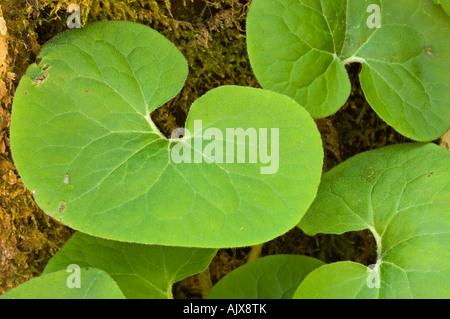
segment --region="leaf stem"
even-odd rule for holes
[[[362,64],[366,61],[365,60],[364,58],[354,57],[356,56],[352,56],[348,58],[344,60],[343,59],[343,64],[346,65],[348,64],[357,62]]]
[[[170,284],[167,291],[167,295],[168,299],[174,299],[173,293],[172,288],[173,290],[173,284]]]
[[[210,274],[209,265],[206,269],[198,274],[198,277],[200,285],[202,298],[205,300],[213,286],[212,283]]]
[[[247,262],[250,262],[259,258],[261,254],[263,246],[263,242],[262,244],[260,244],[253,246],[252,247],[249,253],[247,260]]]
[[[377,262],[379,258],[380,258],[382,250],[382,238],[375,229],[374,227],[369,227],[368,229],[371,231],[374,237],[376,242],[377,252]]]
[[[149,124],[153,132],[158,135],[162,138],[166,139],[166,137],[164,136],[156,125],[151,118],[150,114],[148,114],[145,118]]]

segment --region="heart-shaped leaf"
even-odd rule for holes
[[[215,249],[186,248],[148,245],[120,242],[102,239],[77,232],[69,240],[63,247],[50,261],[44,270],[44,274],[66,269],[68,265],[75,264],[81,267],[93,267],[103,270],[112,277],[120,288],[125,297],[134,299],[141,298],[153,299],[162,298],[172,298],[172,285],[176,282],[203,271],[209,264],[216,253]]]
[[[308,234],[325,233],[341,234],[345,232],[366,229],[370,229],[376,239],[378,252],[377,263],[371,269],[363,266],[348,262],[326,265],[311,273],[300,286],[296,297],[313,298],[320,296],[327,298],[377,297],[382,298],[450,298],[450,252],[448,248],[450,244],[450,152],[433,144],[410,143],[391,146],[359,154],[338,165],[324,175],[316,199],[298,226]]]
[[[252,245],[266,241],[283,234],[298,223],[317,192],[323,159],[320,135],[314,122],[307,112],[293,100],[280,94],[258,89],[231,86],[214,89],[203,96],[192,105],[185,127],[192,133],[180,139],[166,139],[150,119],[150,112],[176,94],[186,78],[186,62],[174,45],[150,28],[134,23],[112,21],[91,24],[83,28],[65,31],[45,45],[38,59],[39,65],[32,65],[21,80],[14,99],[11,124],[11,147],[14,161],[27,188],[34,193],[35,200],[45,212],[73,228],[94,236],[115,240],[151,244],[215,248]]]
[[[26,282],[1,295],[0,299],[123,299],[125,298],[121,291],[113,279],[106,273],[98,269],[90,268],[81,268],[75,269],[70,268],[67,270],[62,270],[33,278]],[[77,278],[71,278],[71,276],[80,276]]]
[[[421,141],[430,141],[444,134],[450,127],[450,113],[448,107],[450,96],[450,43],[447,38],[450,31],[450,19],[441,8],[430,0],[419,1],[415,0],[311,0],[253,0],[247,22],[248,51],[252,67],[261,85],[265,88],[285,94],[294,98],[316,118],[331,115],[344,104],[350,93],[350,85],[344,65],[359,61],[363,66],[360,75],[361,84],[367,100],[380,117],[402,134],[410,138]]]
[[[323,262],[317,259],[305,256],[293,255],[274,255],[260,258],[239,267],[224,277],[214,285],[208,296],[209,299],[290,299],[301,282],[308,274],[316,268],[324,264]]]

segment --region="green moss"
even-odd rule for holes
[[[41,211],[34,202],[30,192],[26,189],[18,176],[12,161],[3,154],[0,157],[0,246],[2,254],[0,256],[0,294],[33,277],[40,274],[48,261],[62,246],[69,238],[73,231],[55,221]]]

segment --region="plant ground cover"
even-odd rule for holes
[[[8,134],[12,97],[16,86],[27,65],[33,63],[40,46],[55,34],[64,29],[65,10],[56,11],[58,1],[43,1],[37,6],[23,4],[19,1],[14,1],[8,6],[1,6],[8,31],[6,39],[8,53],[0,84],[0,97],[2,101],[0,128],[0,173],[2,185],[0,196],[0,218],[2,229],[0,236],[0,248],[2,253],[0,263],[0,293],[32,277],[40,274],[49,258],[59,249],[70,236],[72,231],[43,214],[34,203],[31,194],[23,186],[11,160]],[[152,117],[163,133],[169,136],[172,129],[184,124],[189,105],[204,92],[220,85],[230,84],[258,86],[250,68],[247,56],[243,26],[249,2],[231,1],[196,1],[195,5],[188,1],[151,1],[147,4],[119,5],[113,1],[91,2],[82,8],[87,22],[113,19],[134,21],[148,24],[166,36],[179,47],[188,60],[191,73],[183,91],[176,97],[153,113]],[[351,96],[344,107],[331,117],[316,121],[323,138],[325,153],[324,172],[351,156],[366,150],[408,141],[380,120],[368,105],[358,83],[359,66],[355,64],[348,68],[354,85]],[[286,234],[263,245],[262,255],[286,253],[313,256],[327,262],[342,260],[353,260],[367,265],[373,263],[375,247],[373,239],[368,231],[354,232],[339,236],[333,235],[319,235],[310,237],[295,228]],[[211,277],[213,284],[230,271],[246,262],[250,248],[220,250],[210,266]],[[199,276],[194,276],[175,284],[174,293],[175,298],[200,297]],[[7,47],[0,42],[0,59]],[[68,4],[61,0],[61,8]],[[13,230],[7,233],[4,229]]]

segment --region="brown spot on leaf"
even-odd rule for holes
[[[431,48],[429,46],[425,46],[425,49],[428,55],[433,58],[434,56],[434,55]]]
[[[376,173],[377,169],[372,168],[374,167],[371,167],[367,168],[361,172],[361,176],[369,178],[373,176]]]
[[[63,181],[64,184],[69,184],[69,178],[68,173],[66,173],[64,178]]]
[[[44,79],[45,80],[47,78],[48,74],[46,71],[43,75],[35,79],[32,79],[32,81],[33,81],[37,84],[35,85],[40,85]]]
[[[66,207],[64,203],[61,203],[59,210],[59,212],[62,212],[65,208]]]

